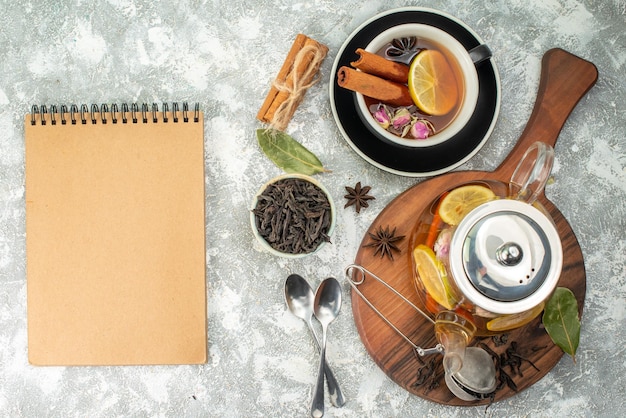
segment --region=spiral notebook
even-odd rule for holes
[[[30,363],[36,365],[100,365],[197,364],[207,362],[206,314],[203,114],[197,104],[193,110],[175,103],[171,106],[144,105],[60,106],[35,106],[25,119],[26,166],[25,170],[28,350]]]

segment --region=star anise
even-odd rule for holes
[[[423,49],[417,46],[417,38],[413,36],[409,37],[393,39],[391,43],[384,52],[384,57],[390,60],[400,62],[409,65],[414,57]]]
[[[344,208],[354,205],[357,213],[360,213],[361,208],[367,208],[369,205],[368,201],[376,198],[368,194],[371,189],[371,186],[362,187],[359,181],[354,188],[346,186],[345,188],[348,193],[344,197],[349,201],[345,204]]]
[[[404,235],[396,236],[396,227],[390,233],[388,225],[384,230],[380,225],[376,234],[368,233],[372,241],[363,247],[374,247],[375,249],[374,255],[380,253],[381,257],[387,256],[393,261],[393,252],[402,252],[397,246],[396,243],[404,239]]]

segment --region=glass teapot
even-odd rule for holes
[[[508,184],[492,180],[476,181],[461,185],[440,195],[420,216],[412,235],[412,264],[416,287],[426,309],[435,321],[435,335],[444,348],[444,367],[447,381],[463,368],[467,345],[473,336],[498,334],[524,325],[539,315],[555,288],[561,273],[563,259],[561,243],[556,227],[548,212],[535,200],[542,191],[551,172],[554,155],[553,148],[543,142],[535,142],[525,153],[514,172]]]

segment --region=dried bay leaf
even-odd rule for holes
[[[558,287],[550,299],[546,304],[542,320],[546,330],[553,341],[557,345],[566,353],[570,355],[575,363],[575,354],[578,347],[580,334],[580,321],[578,315],[578,303],[573,293],[568,288]]]
[[[296,173],[310,175],[327,171],[317,157],[306,148],[289,135],[281,131],[265,129],[258,129],[256,133],[259,145],[264,153],[280,168],[289,173]]]

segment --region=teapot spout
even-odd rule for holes
[[[496,387],[496,375],[495,366],[489,353],[479,347],[466,347],[476,331],[476,327],[471,320],[452,311],[443,311],[437,315],[435,323],[435,331],[437,339],[444,347],[443,365],[445,373],[445,382],[450,391],[457,397],[463,400],[470,401],[486,398],[492,394]]]
[[[465,350],[467,346],[467,342],[461,334],[454,332],[449,332],[445,333],[441,333],[438,337],[441,343],[444,347],[444,352],[443,365],[446,374],[454,374],[461,370],[465,356]]]
[[[454,374],[462,369],[465,356],[465,350],[469,342],[472,338],[476,330],[475,325],[468,319],[452,311],[442,311],[437,316],[435,322],[435,333],[437,340],[444,346],[444,352],[443,365],[446,374]]]

